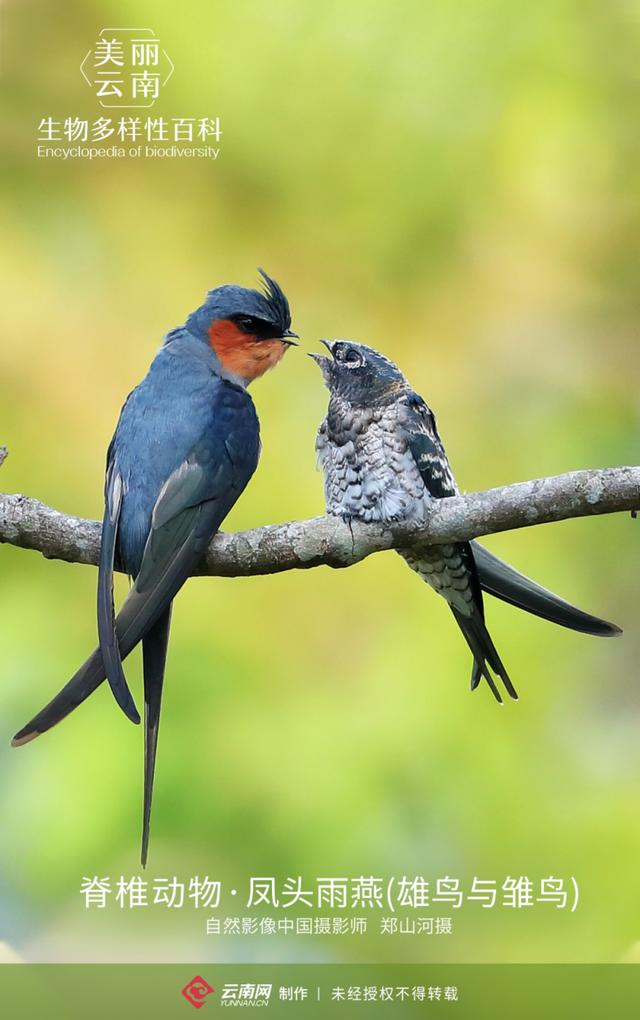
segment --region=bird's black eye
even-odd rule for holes
[[[361,365],[361,358],[359,353],[353,348],[348,348],[344,354],[344,360],[347,365],[351,367],[357,367]]]
[[[245,333],[257,333],[257,322],[253,317],[247,316],[239,316],[235,319],[237,324]]]

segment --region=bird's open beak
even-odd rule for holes
[[[299,346],[295,341],[299,339],[299,335],[293,331],[287,328],[282,334],[280,338],[282,341],[290,346]]]
[[[308,354],[321,368],[324,363],[330,363],[330,359],[325,355],[317,354],[312,352]],[[325,346],[333,358],[333,343],[334,342],[322,339],[320,342]]]

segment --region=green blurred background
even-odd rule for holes
[[[105,451],[123,399],[143,374],[162,337],[222,281],[252,285],[261,264],[286,288],[303,345],[252,391],[262,420],[264,451],[258,474],[225,525],[229,531],[321,512],[323,486],[314,466],[314,435],[327,403],[317,370],[305,354],[323,336],[348,336],[369,342],[397,360],[434,409],[460,485],[467,491],[584,467],[638,462],[640,358],[638,342],[638,3],[544,0],[515,5],[507,0],[191,2],[5,3],[1,10],[4,128],[0,440],[10,447],[0,484],[74,514],[99,517]],[[142,732],[126,723],[106,688],[47,737],[20,751],[9,750],[9,738],[67,679],[95,642],[95,571],[3,546],[0,595],[0,940],[32,960],[276,960],[609,961],[632,955],[640,933],[638,870],[640,831],[638,524],[621,515],[536,528],[486,540],[490,547],[578,604],[623,626],[624,639],[609,642],[572,634],[492,602],[487,609],[492,633],[522,697],[499,711],[486,689],[468,694],[469,654],[446,607],[392,554],[379,555],[345,572],[324,569],[251,579],[192,580],[176,603],[159,754],[149,877],[205,874],[244,889],[249,875],[338,875],[576,876],[582,890],[578,911],[464,909],[449,937],[206,938],[203,912],[155,910],[86,912],[78,892],[82,875],[137,874],[142,781]],[[217,160],[37,161],[36,130],[41,117],[96,116],[101,112],[77,68],[102,26],[152,26],[176,65],[155,111],[166,116],[222,116],[222,154]],[[127,671],[140,701],[139,660],[133,655]]]

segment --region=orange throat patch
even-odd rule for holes
[[[257,340],[251,335],[243,332],[232,320],[214,320],[208,332],[210,344],[225,372],[239,377],[248,383],[261,376],[281,360],[288,346],[286,342],[279,339]]]

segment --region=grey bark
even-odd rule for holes
[[[583,470],[438,500],[423,522],[400,522],[385,526],[344,521],[327,516],[267,526],[239,533],[220,533],[213,538],[199,573],[220,576],[252,576],[323,565],[347,567],[376,552],[398,547],[407,548],[417,541],[438,544],[466,540],[498,532],[579,517],[640,510],[640,466]],[[94,565],[98,563],[101,530],[99,522],[65,515],[28,496],[0,494],[0,542],[37,551],[49,558]],[[6,456],[6,449],[0,446],[0,465]]]

